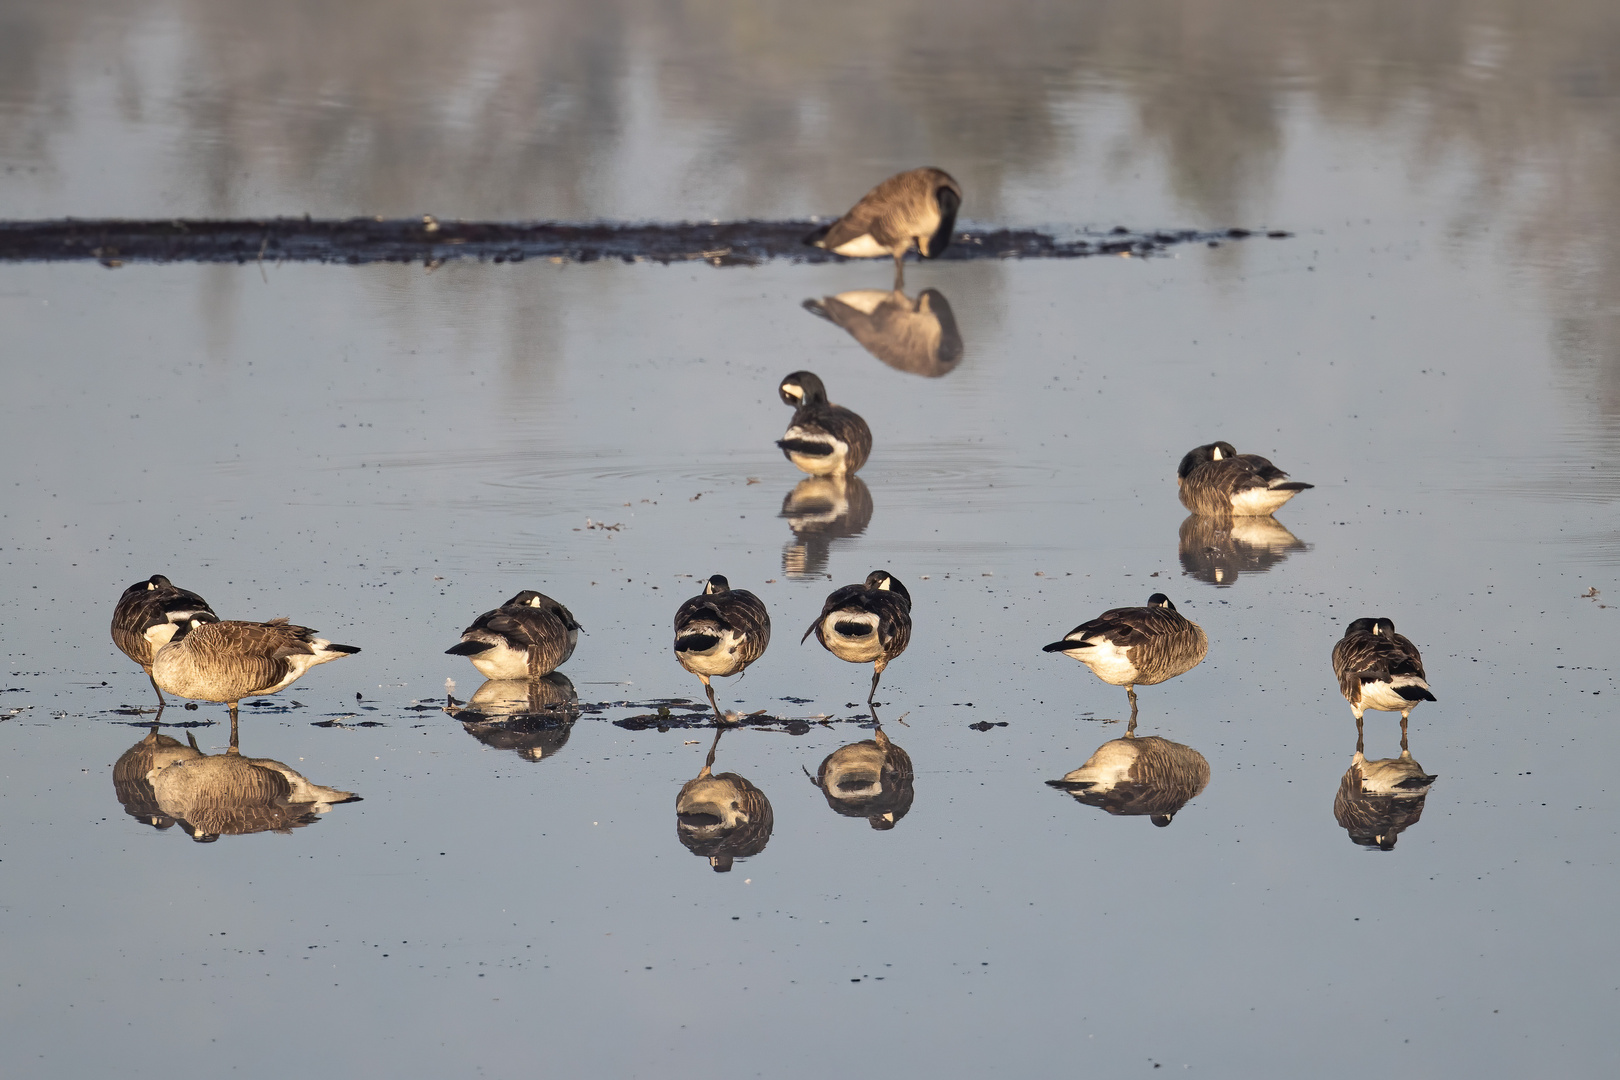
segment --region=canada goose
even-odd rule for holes
[[[1126,686],[1133,721],[1138,707],[1134,685],[1155,685],[1191,670],[1204,660],[1208,649],[1207,637],[1199,626],[1179,614],[1167,596],[1155,592],[1144,607],[1114,608],[1072,630],[1063,640],[1043,646],[1043,651],[1064,653],[1086,665],[1099,678],[1108,684]]]
[[[116,605],[111,626],[112,639],[118,648],[141,667],[152,679],[152,667],[157,651],[171,640],[178,626],[199,614],[217,617],[207,602],[196,593],[176,587],[164,575],[154,575],[148,580],[134,584],[124,591]],[[152,684],[159,697],[160,709],[167,704],[154,679]]]
[[[1269,516],[1300,491],[1312,488],[1312,484],[1288,481],[1288,474],[1278,469],[1267,458],[1252,454],[1238,454],[1231,444],[1219,441],[1195,448],[1184,456],[1177,469],[1179,496],[1183,505],[1195,514],[1216,517],[1241,516]]]
[[[1214,518],[1191,513],[1179,527],[1178,554],[1185,574],[1218,587],[1230,587],[1241,574],[1263,573],[1285,560],[1294,552],[1309,550],[1309,545],[1299,539],[1273,517],[1236,517]]]
[[[1138,737],[1131,733],[1101,745],[1082,766],[1048,785],[1068,792],[1080,802],[1103,809],[1115,816],[1151,816],[1152,823],[1159,827],[1168,826],[1177,812],[1205,789],[1210,777],[1210,764],[1201,754],[1187,746],[1155,736]]]
[[[881,674],[889,663],[907,648],[911,632],[911,598],[903,584],[886,571],[872,571],[863,583],[845,586],[835,590],[827,597],[821,613],[801,638],[801,645],[813,632],[824,648],[840,659],[854,663],[873,662],[874,671],[868,702],[872,702]]]
[[[538,679],[490,680],[483,683],[465,704],[448,706],[446,711],[463,724],[465,731],[492,749],[511,750],[528,761],[538,762],[555,755],[566,744],[580,712],[577,691],[569,678],[561,672],[553,672]]]
[[[840,218],[806,236],[805,243],[848,257],[876,257],[889,253],[895,260],[895,289],[903,285],[903,257],[915,241],[922,258],[938,258],[950,244],[962,196],[961,186],[948,174],[938,168],[926,167],[902,172],[883,181]]]
[[[1437,776],[1426,773],[1412,757],[1403,737],[1399,758],[1366,760],[1360,735],[1350,767],[1341,779],[1334,801],[1334,816],[1354,844],[1388,851],[1394,847],[1399,834],[1418,822],[1428,793]]]
[[[477,670],[491,680],[538,678],[551,672],[571,657],[581,628],[567,608],[551,598],[533,590],[523,590],[499,607],[480,616],[463,632],[461,642],[447,650],[446,654],[467,656]]]
[[[955,369],[963,354],[963,342],[948,301],[940,291],[931,288],[923,290],[914,301],[900,290],[858,290],[803,302],[804,309],[844,329],[865,349],[882,362],[898,370],[927,377],[940,377]]]
[[[1364,712],[1368,708],[1383,711],[1400,712],[1402,740],[1406,738],[1409,715],[1419,702],[1437,700],[1428,687],[1419,650],[1408,638],[1396,633],[1392,620],[1381,618],[1359,618],[1352,622],[1332,652],[1333,669],[1343,695],[1350,705],[1360,731]]]
[[[678,840],[694,854],[706,858],[715,872],[730,872],[734,859],[759,854],[768,843],[774,826],[772,806],[762,792],[746,779],[734,773],[713,774],[712,770],[719,741],[726,729],[722,728],[716,735],[699,775],[682,786],[676,800]]]
[[[147,776],[162,812],[181,823],[196,842],[212,842],[222,835],[237,835],[266,831],[284,832],[308,824],[337,804],[360,800],[358,795],[314,784],[282,762],[240,756],[234,741],[227,754],[201,756],[153,768]]]
[[[156,653],[152,672],[155,683],[163,690],[187,698],[229,704],[233,746],[236,740],[239,700],[245,697],[271,694],[284,689],[312,667],[361,651],[356,646],[338,645],[316,636],[315,631],[280,618],[268,622],[222,621],[200,613],[178,627],[173,638]]]
[[[122,754],[113,765],[113,780],[116,797],[128,815],[161,831],[174,825],[174,819],[160,811],[148,776],[153,770],[178,761],[192,760],[203,756],[192,733],[187,732],[188,745],[161,733],[155,722],[146,736]]]
[[[841,747],[826,757],[811,780],[822,792],[830,807],[841,816],[866,818],[874,830],[891,830],[909,811],[914,799],[914,772],[911,760],[905,751],[891,742],[879,726],[872,738]]]
[[[797,371],[785,377],[778,388],[781,401],[796,408],[789,426],[778,444],[786,458],[802,471],[817,476],[854,474],[866,461],[872,449],[872,434],[865,421],[849,409],[829,403],[825,388],[820,378],[808,371]]]
[[[764,604],[755,594],[746,590],[732,590],[725,576],[715,575],[709,578],[702,593],[681,603],[674,620],[674,653],[681,666],[699,677],[704,685],[710,703],[717,715],[722,715],[716,702],[710,677],[740,674],[766,651],[770,636],[770,620]]]
[[[783,571],[791,578],[821,577],[825,574],[833,540],[859,536],[869,525],[874,507],[871,490],[857,475],[806,476],[784,497],[780,517],[786,519],[795,538],[783,550]]]

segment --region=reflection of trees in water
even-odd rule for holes
[[[1559,347],[1571,366],[1592,371],[1603,416],[1620,420],[1620,235],[1610,225],[1620,200],[1620,6],[1609,0],[1448,0],[1371,4],[1356,0],[1131,0],[1057,6],[1036,1],[918,0],[692,4],[673,0],[468,0],[357,0],[344,4],[182,0],[134,14],[114,0],[11,3],[0,43],[0,152],[52,185],[51,140],[75,127],[86,86],[110,79],[119,124],[181,124],[175,178],[206,177],[199,213],[322,212],[571,218],[659,213],[738,216],[837,211],[886,170],[927,161],[949,166],[969,191],[968,216],[985,221],[1002,215],[1002,188],[1058,166],[1074,149],[1074,101],[1096,94],[1123,94],[1136,122],[1107,152],[1123,172],[1144,156],[1163,157],[1173,191],[1208,224],[1236,224],[1261,206],[1281,153],[1283,111],[1300,101],[1336,125],[1378,131],[1410,144],[1401,158],[1421,164],[1466,154],[1478,179],[1450,223],[1464,233],[1502,216],[1504,202],[1527,197],[1518,241],[1532,259],[1557,263]],[[616,145],[633,126],[638,144],[632,181]]]

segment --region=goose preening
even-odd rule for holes
[[[1286,480],[1288,474],[1278,469],[1266,458],[1252,454],[1238,454],[1231,444],[1219,441],[1190,450],[1179,463],[1177,474],[1180,502],[1195,514],[1216,517],[1243,516],[1268,517],[1300,491],[1312,488],[1312,484]]]
[[[833,540],[855,537],[864,532],[871,520],[874,504],[870,489],[857,475],[810,476],[800,481],[784,498],[780,517],[786,518],[795,538],[783,550],[783,571],[791,578],[821,577],[825,574]]]
[[[726,729],[722,728],[716,735],[700,773],[682,786],[676,800],[678,838],[693,854],[707,858],[714,872],[730,872],[734,859],[752,856],[762,852],[770,838],[774,824],[771,804],[762,792],[746,779],[734,773],[713,774],[712,770],[719,741]]]
[[[234,739],[226,754],[193,757],[152,768],[147,777],[161,812],[181,824],[196,842],[211,842],[223,835],[239,835],[266,831],[285,832],[314,822],[334,805],[360,800],[356,794],[314,784],[285,764],[269,759],[240,756]]]
[[[832,809],[842,816],[865,818],[875,830],[891,830],[911,808],[914,798],[914,772],[911,760],[905,751],[891,742],[879,725],[873,738],[841,747],[826,757],[811,780],[821,791]]]
[[[890,662],[906,649],[911,633],[911,598],[903,584],[886,571],[872,571],[863,583],[845,586],[835,590],[827,597],[821,613],[801,638],[801,645],[813,632],[824,648],[840,659],[854,663],[873,663],[874,671],[868,702],[872,702],[882,673]]]
[[[1241,575],[1266,572],[1296,552],[1309,550],[1310,545],[1300,540],[1273,517],[1212,517],[1190,514],[1179,527],[1178,554],[1185,575],[1221,587],[1230,587]]]
[[[316,636],[315,631],[280,618],[268,622],[222,621],[201,613],[177,627],[174,637],[156,653],[151,674],[159,688],[181,697],[228,704],[234,745],[236,737],[239,701],[245,697],[271,694],[282,690],[314,666],[360,652],[358,647],[336,644]]]
[[[866,461],[872,449],[872,433],[863,418],[846,408],[830,403],[822,380],[809,371],[797,371],[785,377],[778,388],[781,401],[796,408],[789,426],[778,444],[786,458],[802,471],[817,476],[854,474]]]
[[[556,600],[534,590],[523,590],[498,608],[481,614],[462,634],[460,643],[446,650],[446,654],[466,656],[480,673],[490,680],[532,679],[547,675],[570,658],[574,651],[581,627],[568,609]]]
[[[805,243],[848,257],[874,257],[891,254],[895,262],[895,289],[903,287],[903,257],[915,242],[921,257],[932,259],[943,253],[951,242],[957,213],[962,201],[962,188],[951,176],[938,168],[922,167],[894,175],[867,193],[857,204],[837,220],[810,233]]]
[[[1210,777],[1210,764],[1200,753],[1184,745],[1155,736],[1137,736],[1128,732],[1126,736],[1102,744],[1081,767],[1048,785],[1066,791],[1082,803],[1103,809],[1115,816],[1150,816],[1154,826],[1168,826],[1177,812],[1205,789]]]
[[[963,357],[963,342],[948,301],[940,291],[931,288],[923,290],[914,301],[901,290],[857,290],[803,302],[804,309],[844,329],[865,349],[882,362],[898,370],[927,377],[941,377],[954,369]]]
[[[1437,776],[1426,773],[1412,757],[1403,736],[1399,758],[1367,760],[1364,756],[1364,744],[1359,736],[1351,765],[1341,779],[1334,801],[1334,815],[1339,825],[1346,830],[1352,842],[1360,846],[1388,851],[1395,846],[1398,835],[1419,821],[1429,791]]]
[[[1167,596],[1155,592],[1145,606],[1112,609],[1072,630],[1063,640],[1043,646],[1043,652],[1062,652],[1084,664],[1103,682],[1126,687],[1134,724],[1137,710],[1136,685],[1155,685],[1191,670],[1204,660],[1208,650],[1207,636],[1199,626],[1179,614]]]
[[[161,811],[148,776],[152,771],[176,762],[196,759],[203,756],[192,733],[187,732],[188,743],[184,743],[161,733],[155,722],[146,736],[123,753],[113,765],[114,794],[128,815],[161,831],[175,825],[174,819]]]
[[[580,712],[577,691],[569,678],[561,672],[553,672],[538,679],[488,680],[479,687],[467,702],[447,704],[446,711],[463,724],[465,731],[491,749],[510,750],[532,763],[554,756],[566,744]]]
[[[152,679],[152,667],[157,651],[171,640],[179,626],[199,615],[217,617],[207,602],[196,593],[174,586],[168,578],[160,574],[126,588],[116,605],[111,626],[112,639],[117,647],[140,666]],[[154,678],[152,683],[160,701],[160,709],[167,704]]]
[[[1408,639],[1397,633],[1391,619],[1366,617],[1354,620],[1332,650],[1332,663],[1342,694],[1349,703],[1360,731],[1365,709],[1400,713],[1402,740],[1406,739],[1409,714],[1420,702],[1437,700],[1428,687],[1419,649]]]
[[[764,603],[751,591],[731,589],[725,576],[715,575],[709,578],[702,593],[683,602],[674,618],[674,653],[679,664],[702,681],[710,703],[717,715],[723,715],[716,702],[711,677],[738,675],[766,651],[770,636],[770,620]]]

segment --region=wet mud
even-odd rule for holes
[[[809,221],[750,221],[706,223],[583,224],[440,221],[428,217],[402,220],[278,218],[259,220],[61,220],[0,222],[0,262],[96,260],[113,267],[130,261],[236,263],[293,261],[330,263],[421,262],[431,267],[451,258],[503,263],[539,258],[576,262],[614,259],[626,262],[707,262],[715,266],[754,265],[775,259],[807,263],[840,262],[846,259],[802,242],[818,223]],[[1175,246],[1196,243],[1211,245],[1257,237],[1284,238],[1293,234],[1278,230],[1136,230],[1120,226],[1104,232],[1078,231],[1067,239],[1034,230],[963,231],[941,255],[942,259],[1070,258],[1125,254],[1148,258]]]

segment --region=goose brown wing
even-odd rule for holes
[[[559,639],[566,636],[566,628],[556,614],[543,608],[523,607],[515,609],[495,611],[486,621],[481,619],[482,628],[505,638],[515,646],[535,646],[555,644]]]
[[[835,611],[847,608],[859,610],[867,610],[863,600],[869,591],[864,584],[854,584],[838,588],[828,595],[820,613],[801,638],[801,644],[814,632],[820,641],[820,627],[827,616]]]
[[[1387,656],[1376,634],[1358,633],[1353,635],[1347,635],[1335,645],[1332,656],[1334,671],[1344,697],[1353,704],[1360,700],[1361,675],[1372,673],[1387,674]]]
[[[909,605],[898,595],[878,590],[869,592],[868,610],[872,610],[880,616],[879,629],[879,639],[887,655],[894,656],[904,651],[909,643],[911,624]]]
[[[249,688],[241,692],[244,696],[281,683],[292,670],[287,657],[313,654],[314,650],[308,643],[315,633],[308,628],[289,624],[284,618],[265,623],[225,621],[204,624],[192,630],[183,641],[200,669],[212,668],[230,672],[233,678]]]
[[[1128,648],[1148,643],[1156,637],[1174,633],[1191,625],[1177,613],[1158,607],[1131,607],[1111,609],[1094,619],[1082,624],[1068,635],[1102,636],[1117,647]]]

